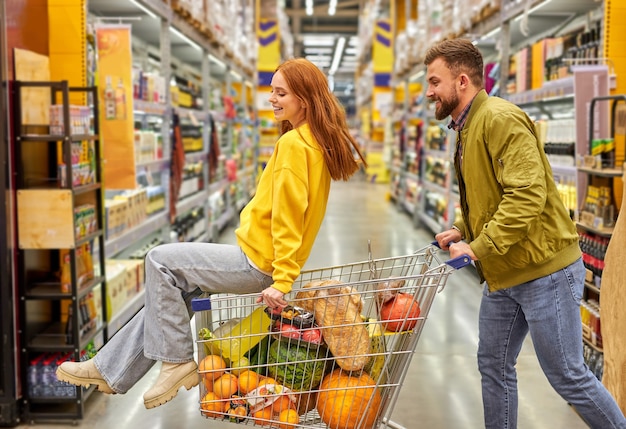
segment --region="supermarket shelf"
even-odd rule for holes
[[[425,224],[432,232],[437,233],[441,232],[442,228],[440,224],[430,217],[423,213],[419,213],[419,220]]]
[[[603,349],[598,347],[598,346],[593,343],[588,339],[584,337],[583,336],[583,340],[585,344],[586,344],[598,352],[603,353]]]
[[[176,204],[176,213],[181,214],[187,212],[197,206],[203,205],[203,203],[207,201],[208,197],[208,193],[205,189],[187,197]]]
[[[218,231],[221,231],[232,219],[235,214],[235,212],[233,208],[231,208],[233,207],[229,208],[223,213],[220,216],[214,223]]]
[[[69,352],[73,352],[75,348],[75,343],[67,343],[66,324],[61,322],[58,322],[50,324],[40,333],[27,342],[30,351],[39,352],[54,352],[58,351]],[[99,327],[91,329],[80,336],[80,350],[84,349],[91,340],[95,340],[95,337],[103,331],[104,325]]]
[[[139,241],[147,236],[169,224],[167,213],[163,212],[152,216],[140,225],[130,229],[121,235],[111,239],[105,242],[105,257],[110,258],[131,245]]]
[[[228,181],[227,179],[223,179],[221,180],[213,183],[209,185],[209,190],[208,192],[209,196],[222,191],[228,186]]]
[[[448,189],[442,186],[425,180],[424,182],[423,180],[423,186],[424,188],[433,192],[439,193],[442,195],[447,195],[448,193]]]
[[[579,167],[578,170],[585,173],[591,174],[595,176],[602,177],[621,177],[624,172],[622,169],[599,169],[595,168]]]
[[[143,307],[145,302],[144,298],[145,292],[143,289],[131,299],[124,308],[111,318],[112,319],[108,322],[107,341],[127,323],[131,320],[138,311]]]
[[[405,200],[404,202],[403,200],[402,206],[406,212],[407,211],[410,215],[414,214],[416,210],[416,206],[415,204]]]
[[[576,225],[583,229],[604,237],[611,237],[615,229],[611,228],[597,228],[586,224],[581,222],[576,222]]]
[[[137,113],[156,115],[163,116],[167,113],[168,109],[166,105],[158,103],[143,101],[144,100],[133,99],[133,110]]]
[[[185,158],[186,162],[195,163],[199,162],[200,161],[206,161],[208,158],[208,152],[204,151],[200,151],[196,152],[191,152],[185,153]]]
[[[419,177],[417,174],[405,171],[404,174],[405,178],[414,182],[418,182],[419,181]]]
[[[153,167],[164,168],[168,166],[171,160],[169,158],[166,158],[162,159],[152,160],[150,161],[138,162],[135,167],[141,168],[152,169]]]
[[[22,141],[27,142],[34,142],[38,141],[40,142],[61,141],[65,141],[65,136],[57,134],[24,134],[16,136],[16,140],[20,142]],[[70,136],[70,141],[92,141],[97,140],[99,136],[91,134],[74,134]]]
[[[210,240],[210,236],[208,232],[206,231],[189,241],[196,242],[209,242]]]
[[[448,160],[450,157],[447,151],[438,150],[434,149],[425,149],[424,151],[424,155],[427,156],[431,156],[440,159]]]
[[[575,176],[577,171],[577,168],[573,166],[555,165],[551,165],[551,166],[553,173],[562,174],[564,175]]]
[[[591,282],[585,281],[585,286],[586,288],[595,292],[599,294],[600,294],[600,288],[599,288]]]
[[[61,292],[61,285],[60,281],[44,281],[42,282],[36,282],[26,289],[25,299],[42,300],[51,300],[72,299],[72,292]],[[104,278],[99,276],[88,281],[79,287],[78,292],[78,298],[80,299],[91,291],[97,285],[104,282]]]

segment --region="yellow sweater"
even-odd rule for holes
[[[331,178],[318,145],[311,133],[307,123],[298,128],[290,131],[281,136],[275,145],[273,153],[262,174],[255,195],[242,211],[240,218],[240,227],[235,231],[238,243],[245,253],[261,270],[272,273],[274,283],[273,287],[284,293],[290,292],[293,284],[309,256],[325,214],[330,187]]]

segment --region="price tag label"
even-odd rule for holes
[[[595,215],[592,213],[584,211],[582,211],[580,217],[580,222],[588,226],[593,227],[595,222]]]
[[[585,155],[583,159],[583,166],[589,168],[595,168],[596,166],[596,157],[592,155]]]
[[[190,120],[194,126],[199,126],[199,123],[196,117],[193,112],[189,111],[188,114]]]

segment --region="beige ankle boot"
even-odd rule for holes
[[[175,397],[180,387],[184,386],[189,390],[200,382],[195,361],[183,363],[178,364],[163,362],[159,376],[153,387],[144,394],[144,404],[147,409],[153,408],[166,403]]]
[[[87,387],[92,384],[97,386],[97,389],[103,393],[112,394],[116,393],[109,386],[97,369],[92,359],[82,362],[64,362],[57,368],[56,373],[57,379],[74,385]]]

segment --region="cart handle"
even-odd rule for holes
[[[464,254],[457,257],[444,262],[449,266],[457,270],[471,264],[471,258],[468,254]],[[430,243],[440,249],[442,248],[436,240]],[[451,242],[447,245],[449,246],[455,242]]]

